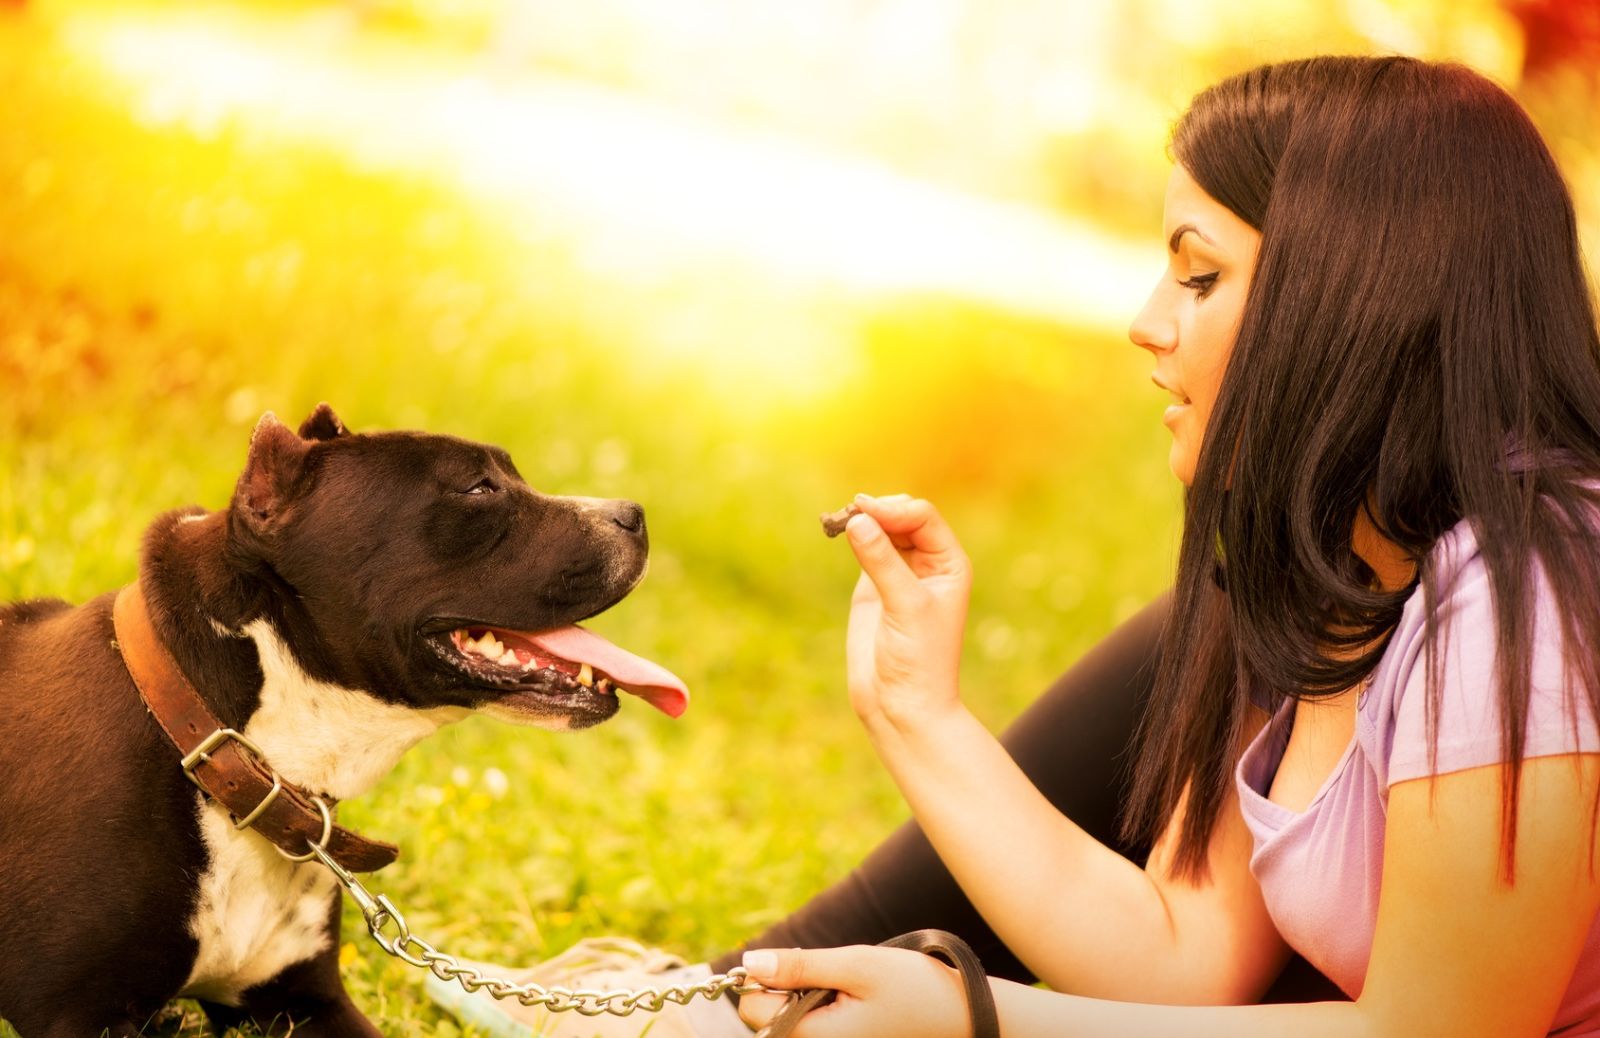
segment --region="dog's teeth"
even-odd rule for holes
[[[518,662],[515,652],[507,647],[500,655],[497,662],[505,666],[516,666]]]
[[[508,650],[491,634],[487,632],[475,641],[469,640],[466,644],[465,649],[490,661],[499,662]]]
[[[593,670],[590,664],[583,663],[577,676],[579,683],[587,687],[593,685]]]

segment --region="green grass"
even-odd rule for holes
[[[344,822],[404,847],[401,861],[375,878],[421,934],[459,955],[524,962],[550,955],[585,935],[626,933],[700,959],[737,944],[843,874],[907,813],[851,716],[843,690],[843,628],[855,567],[843,543],[822,539],[814,517],[860,489],[920,492],[942,505],[978,568],[963,682],[972,708],[997,728],[1113,624],[1159,590],[1169,576],[1178,502],[1143,358],[1129,345],[939,299],[797,298],[747,272],[692,269],[646,293],[590,274],[569,245],[506,229],[494,213],[421,176],[363,171],[334,155],[230,125],[209,138],[137,124],[119,93],[56,52],[48,25],[0,21],[0,601],[46,594],[81,600],[132,578],[142,528],[167,507],[226,502],[253,422],[267,408],[294,420],[325,398],[355,430],[414,426],[503,444],[541,490],[632,497],[647,506],[654,549],[650,579],[596,628],[684,675],[696,702],[677,724],[630,701],[617,721],[573,737],[470,720],[421,745],[369,796],[344,808]],[[807,350],[808,336],[852,360],[849,377],[831,391],[807,393],[653,358],[651,331],[710,301],[746,318],[697,326],[704,335],[745,335],[751,313],[770,314],[771,336],[742,348]],[[347,905],[347,982],[358,1004],[390,1035],[458,1035],[457,1026],[423,1000],[419,972],[384,958]],[[204,1034],[197,1011],[178,1009],[149,1033]],[[483,776],[494,767],[510,778],[499,797]]]

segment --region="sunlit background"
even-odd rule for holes
[[[569,739],[472,721],[423,746],[346,818],[407,847],[381,881],[433,935],[466,953],[526,962],[592,933],[624,932],[703,957],[744,937],[843,872],[905,813],[843,701],[843,620],[854,569],[845,547],[821,538],[814,518],[859,489],[918,492],[939,502],[965,540],[979,572],[966,659],[966,698],[998,728],[1080,652],[1170,579],[1179,510],[1148,360],[1125,330],[1166,263],[1159,234],[1169,125],[1204,85],[1260,62],[1325,52],[1400,53],[1465,61],[1512,89],[1537,121],[1573,188],[1591,272],[1600,253],[1600,5],[1588,0],[1364,0],[1277,2],[990,0],[462,0],[134,5],[3,0],[0,30],[0,599],[50,594],[81,601],[133,577],[141,529],[166,507],[225,504],[253,422],[268,408],[293,421],[327,399],[354,430],[420,427],[503,444],[542,490],[633,497],[647,506],[654,548],[651,578],[597,628],[683,673],[697,700],[681,723],[633,708],[597,731]],[[391,1034],[458,1034],[421,996],[417,978],[350,931],[342,954],[357,1001]],[[202,1034],[196,1013],[178,1008],[151,1033]]]

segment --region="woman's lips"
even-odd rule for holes
[[[1175,402],[1167,407],[1163,416],[1163,424],[1169,425],[1186,411],[1192,402],[1185,395],[1161,380],[1158,376],[1152,375],[1152,382],[1160,388],[1171,394]]]

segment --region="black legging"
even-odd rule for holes
[[[1159,656],[1159,634],[1170,600],[1164,595],[1118,628],[1062,676],[1004,733],[1001,741],[1018,765],[1049,801],[1092,836],[1124,856],[1143,864],[1150,848],[1120,840],[1116,821],[1130,766],[1130,746],[1139,715],[1146,708]],[[964,895],[914,820],[897,830],[846,877],[749,942],[745,947],[824,947],[876,943],[903,932],[926,927],[944,929],[963,937],[979,955],[990,975],[1030,983],[1036,979],[1003,944]],[[1265,996],[1263,1002],[1303,1002],[1346,998],[1338,988],[1297,955]],[[738,963],[741,949],[716,960],[711,967],[721,973]],[[1068,890],[1040,896],[1073,896]]]

